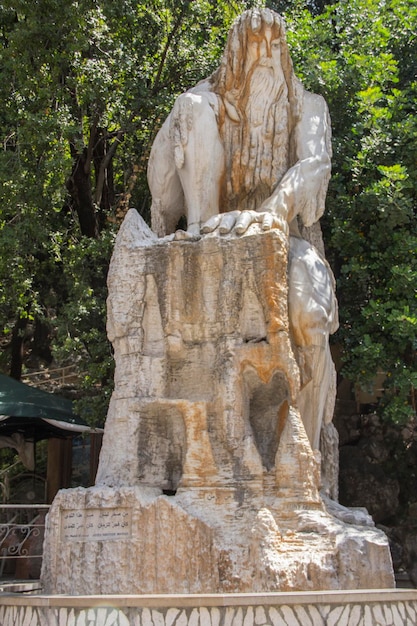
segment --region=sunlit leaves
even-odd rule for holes
[[[146,184],[147,155],[155,132],[178,94],[211,72],[218,62],[230,22],[245,8],[258,2],[230,2],[154,0],[145,3],[134,0],[6,0],[0,4],[0,61],[2,69],[0,89],[0,242],[2,249],[0,264],[0,314],[4,338],[8,339],[22,319],[30,321],[25,332],[32,332],[39,322],[48,327],[48,337],[57,363],[71,362],[78,365],[84,394],[88,396],[80,405],[86,417],[103,421],[112,381],[112,357],[105,333],[106,274],[117,220],[128,206],[136,206],[145,216],[149,208],[149,195]],[[92,239],[84,236],[80,215],[83,202],[98,223]]]
[[[341,327],[337,337],[344,345],[345,374],[365,388],[378,371],[389,372],[385,379],[386,393],[379,407],[385,417],[399,422],[415,414],[415,381],[417,369],[417,173],[417,108],[416,104],[417,6],[407,0],[342,0],[328,5],[320,15],[312,17],[305,7],[288,16],[290,31],[289,37],[297,72],[309,88],[324,95],[329,103],[333,129],[333,175],[329,190],[326,213],[323,222],[328,253],[337,272]]]
[[[145,3],[134,0],[7,0],[0,5],[0,59],[3,73],[0,85],[0,282],[0,316],[8,337],[17,319],[44,320],[50,327],[55,359],[78,363],[85,389],[107,401],[111,382],[111,352],[105,336],[105,276],[120,207],[135,206],[146,216],[150,206],[146,178],[147,156],[154,134],[179,93],[210,73],[217,65],[231,21],[244,9],[264,2],[151,0]],[[323,224],[328,253],[337,274],[341,327],[338,338],[345,346],[346,371],[353,380],[365,385],[374,371],[387,371],[384,414],[398,420],[413,407],[411,389],[416,369],[417,177],[417,89],[415,60],[417,56],[417,5],[406,0],[342,0],[330,3],[283,0],[266,4],[285,10],[294,68],[306,87],[327,97],[333,128],[333,172]],[[100,225],[97,239],[82,237],[77,215],[69,201],[67,182],[81,154],[93,199],[101,166],[113,144],[111,167],[105,174],[113,184],[106,201],[95,207]],[[98,140],[105,142],[100,155],[97,147]]]

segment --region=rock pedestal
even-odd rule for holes
[[[114,347],[116,364],[115,385],[107,419],[95,488],[63,490],[56,497],[48,517],[42,578],[47,593],[93,594],[257,592],[299,590],[379,588],[395,586],[386,537],[363,512],[347,510],[321,497],[320,458],[311,448],[299,412],[300,375],[288,319],[287,276],[288,240],[278,229],[265,232],[253,224],[242,238],[207,236],[202,239],[179,241],[172,236],[158,240],[133,209],[127,216],[118,235],[109,274],[108,333]]]

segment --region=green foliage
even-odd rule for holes
[[[2,328],[1,370],[19,377],[22,367],[56,364],[76,364],[79,370],[81,399],[77,402],[81,414],[92,423],[103,424],[112,384],[113,366],[111,351],[105,332],[106,277],[115,230],[127,207],[135,206],[146,216],[150,206],[145,174],[147,157],[154,134],[178,94],[215,69],[231,22],[241,11],[257,2],[214,2],[206,0],[152,0],[144,4],[133,0],[35,0],[5,0],[0,6],[0,59],[3,77],[0,86],[0,242],[2,249],[0,264],[0,316]]]
[[[152,0],[146,4],[131,0],[7,0],[0,5],[0,59],[3,73],[0,85],[0,246],[0,314],[3,332],[1,367],[4,372],[14,368],[19,350],[23,349],[22,366],[37,361],[78,364],[81,382],[80,412],[91,421],[102,424],[112,383],[112,356],[105,334],[106,273],[116,229],[127,207],[134,206],[147,218],[150,200],[146,182],[146,163],[152,139],[177,94],[210,73],[217,65],[230,23],[245,8],[264,5],[262,1]],[[333,128],[333,173],[323,225],[328,254],[337,276],[341,326],[337,339],[344,345],[345,375],[366,388],[378,371],[386,373],[386,393],[379,407],[385,417],[400,422],[415,414],[417,322],[416,291],[416,192],[417,120],[416,109],[417,7],[407,0],[342,0],[338,2],[282,0],[264,3],[285,13],[295,70],[307,88],[323,94],[329,103]]]
[[[403,422],[416,415],[417,352],[417,297],[416,293],[417,265],[416,149],[417,123],[415,59],[417,54],[417,7],[406,0],[354,0],[332,3],[321,15],[313,17],[304,8],[289,16],[290,40],[297,72],[308,87],[323,94],[328,101],[333,124],[333,175],[329,190],[326,216],[323,221],[328,254],[337,275],[341,327],[336,339],[343,343],[345,365],[343,373],[365,389],[371,384],[377,372],[384,371],[386,391],[379,405],[379,412],[390,421]]]
[[[114,242],[114,231],[110,229],[102,232],[100,239],[81,237],[73,237],[62,251],[62,266],[66,281],[67,296],[55,321],[56,337],[53,347],[53,353],[56,361],[62,364],[78,364],[81,378],[81,397],[76,402],[76,409],[89,423],[99,426],[103,425],[113,384],[114,365],[110,343],[106,340],[106,277],[111,253]]]

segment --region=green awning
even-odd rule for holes
[[[83,432],[94,431],[81,419],[74,413],[72,401],[52,393],[45,392],[36,388],[17,381],[4,375],[0,375],[0,436],[8,436],[16,432],[22,434],[26,440],[30,439],[35,441],[51,437],[66,437]]]

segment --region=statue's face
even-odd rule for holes
[[[277,70],[281,68],[281,48],[280,39],[274,39],[270,28],[266,28],[261,35],[252,35],[249,39],[247,53],[247,67],[248,71],[252,67],[254,63],[266,67],[271,67]]]

